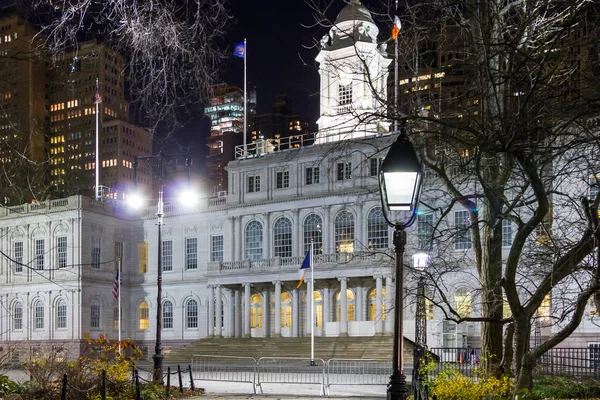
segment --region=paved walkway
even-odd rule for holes
[[[262,400],[296,400],[300,399],[305,400],[321,400],[326,398],[343,399],[372,400],[378,400],[385,399],[385,396],[377,397],[351,396],[304,396],[282,395],[250,395],[244,394],[240,395],[230,394],[208,394],[191,398],[189,400],[221,400],[226,399],[241,400],[245,399]]]

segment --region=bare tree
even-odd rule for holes
[[[360,115],[360,119],[385,118],[408,121],[414,131],[412,138],[426,167],[428,181],[423,199],[439,222],[433,232],[432,300],[442,308],[448,320],[481,322],[481,342],[485,358],[483,369],[490,373],[499,373],[503,356],[507,363],[514,351],[516,390],[531,389],[533,368],[538,357],[567,338],[579,326],[587,303],[600,288],[598,265],[589,259],[600,240],[597,212],[600,201],[597,188],[600,165],[596,152],[600,137],[597,117],[600,110],[598,72],[598,5],[586,0],[470,1],[451,2],[436,0],[425,2],[403,1],[398,13],[404,24],[398,38],[399,100],[396,108],[392,90],[378,102],[389,105],[387,114]],[[473,295],[481,315],[469,317],[449,296],[451,275],[470,273],[479,285]],[[555,300],[547,323],[555,323],[554,333],[534,349],[530,345],[530,329],[549,295]],[[311,1],[319,26],[329,26],[327,7]],[[389,11],[377,14],[391,26],[394,5],[383,4]],[[354,78],[372,81],[363,68],[355,71]],[[507,339],[503,339],[504,325],[511,323]],[[509,227],[512,232],[510,240],[505,235]]]
[[[81,41],[94,39],[102,41],[125,56],[126,62],[123,72],[129,82],[130,96],[142,123],[153,128],[159,126],[169,132],[180,126],[178,115],[182,109],[208,96],[210,86],[213,82],[224,54],[217,42],[223,35],[226,22],[230,19],[226,9],[225,0],[143,0],[139,1],[113,0],[78,0],[65,2],[61,0],[32,0],[29,10],[41,26],[46,48],[55,59],[60,59],[62,55],[73,50]]]

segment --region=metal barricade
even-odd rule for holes
[[[256,395],[257,369],[257,362],[255,358],[249,357],[224,356],[204,355],[193,355],[191,365],[194,379],[198,380],[248,383],[252,384],[253,392]]]
[[[320,385],[320,396],[325,395],[325,363],[323,359],[271,357],[261,357],[258,361],[257,385],[263,394],[262,384],[266,383],[287,384],[311,384]]]
[[[334,358],[327,361],[327,392],[330,393],[330,386],[335,385],[387,385],[392,371],[392,361],[380,359],[346,359]]]

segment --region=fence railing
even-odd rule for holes
[[[555,376],[559,375],[566,376],[573,376],[583,378],[589,378],[600,379],[600,348],[591,345],[586,348],[552,348],[538,359],[538,364],[535,370],[535,374],[539,376]]]
[[[431,348],[430,352],[436,356],[434,369],[430,370],[430,374],[429,378],[433,378],[439,374],[442,371],[451,369],[471,378],[475,376],[475,371],[481,359],[481,352],[479,348]]]
[[[193,355],[191,367],[194,379],[200,380],[247,383],[252,385],[253,391],[256,395],[257,372],[258,364],[256,359],[251,357],[222,356],[204,355]]]
[[[249,357],[238,357],[194,355],[191,366],[193,378],[198,380],[252,383],[254,393],[259,389],[263,394],[263,385],[268,384],[309,385],[318,385],[320,389],[320,396],[328,395],[332,385],[387,385],[392,371],[392,362],[388,360],[372,359],[331,359],[326,362],[322,359],[273,357],[263,357],[256,360]]]

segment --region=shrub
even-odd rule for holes
[[[568,377],[545,377],[534,382],[534,387],[532,393],[532,398],[554,398],[559,399],[588,398],[596,398],[600,397],[600,382],[590,379],[579,380]]]
[[[487,400],[494,399],[505,399],[510,398],[513,387],[513,382],[507,375],[500,378],[491,377],[487,378],[483,378],[476,382],[454,370],[448,370],[443,372],[434,379],[431,392],[438,397],[439,400],[474,400],[483,399]]]

